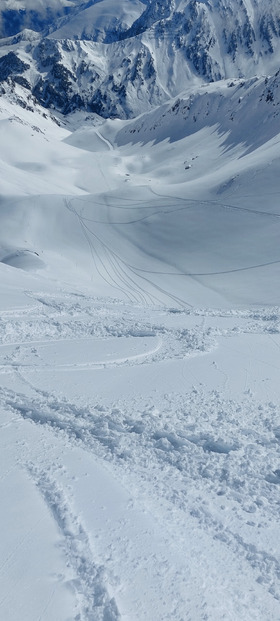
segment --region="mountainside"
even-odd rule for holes
[[[52,2],[48,8],[59,13],[42,32],[26,29],[0,41],[0,75],[3,113],[2,134],[13,146],[20,142],[29,145],[20,157],[13,155],[9,166],[4,147],[2,168],[8,173],[3,182],[7,196],[33,194],[42,196],[34,203],[43,215],[51,192],[56,196],[51,208],[60,233],[69,227],[69,214],[76,213],[77,205],[67,197],[88,194],[90,198],[84,201],[83,211],[91,221],[92,202],[101,205],[96,227],[106,205],[106,236],[101,235],[102,257],[112,249],[122,263],[125,276],[114,267],[113,276],[105,258],[95,272],[95,285],[115,282],[128,296],[130,277],[144,290],[140,297],[188,301],[188,295],[180,293],[181,276],[204,274],[212,292],[211,299],[216,303],[214,290],[227,292],[221,299],[259,300],[258,283],[265,287],[266,275],[250,271],[251,287],[244,290],[242,270],[271,265],[274,280],[278,272],[278,246],[270,243],[270,219],[266,234],[261,225],[263,212],[277,221],[279,211],[273,196],[266,201],[266,193],[277,174],[280,97],[280,68],[269,75],[269,69],[277,67],[278,31],[277,3],[271,2],[239,2],[236,12],[229,1],[203,2],[146,2],[123,0],[114,12],[111,0],[97,2],[64,4]],[[188,250],[197,234],[198,247],[209,244],[199,226],[204,200],[216,211],[227,206],[260,217],[251,247],[239,243],[244,231],[238,220],[233,248],[220,250],[221,261],[214,261],[209,246],[206,262],[195,259]],[[4,233],[9,217],[10,205],[2,214],[2,259],[26,265],[41,265],[31,246],[22,243],[29,231],[15,229],[16,247],[6,247]],[[126,200],[133,205],[135,188],[142,195],[135,223],[127,228],[117,218],[115,192],[125,192]],[[185,215],[182,222],[178,202],[191,200],[200,205],[195,220],[195,231],[186,229]],[[78,265],[87,281],[88,249],[75,233],[71,246]],[[208,73],[189,59],[194,46],[203,46],[212,70]],[[55,138],[56,147],[62,158],[45,167],[44,158],[51,162],[51,155],[45,144],[65,131],[70,133],[65,142]],[[143,273],[150,272],[149,255],[151,245],[160,269],[150,278],[147,293]],[[158,209],[163,183],[166,187],[167,202],[173,202],[170,217]],[[234,25],[239,33],[235,50],[224,45]],[[68,157],[75,170],[84,164],[86,173],[77,172],[69,178],[63,163]],[[140,217],[145,201],[157,215],[156,221]],[[209,223],[206,209],[209,234],[219,246],[222,242],[215,231],[216,219]],[[44,225],[36,233],[44,248],[44,258],[55,249],[45,246]],[[204,296],[191,279],[192,298],[198,303]],[[101,177],[95,154],[101,150],[105,164]],[[27,226],[33,228],[33,201],[28,206]],[[264,34],[264,18],[270,23],[270,46]],[[43,155],[36,162],[32,153],[32,142]],[[205,46],[205,33],[215,32],[210,47]],[[212,276],[217,271],[223,286],[214,286]],[[269,301],[277,303],[277,289],[269,291]],[[259,71],[265,67],[266,75],[251,75],[253,68]],[[184,41],[179,44],[178,33],[184,29]],[[64,181],[57,182],[56,165]],[[215,81],[212,71],[214,66],[219,68]],[[16,199],[16,214],[23,204]],[[31,3],[24,7],[32,12],[35,5]],[[225,264],[225,272],[233,274],[223,279],[222,275]],[[267,237],[260,249],[261,234]],[[7,7],[12,11],[13,2],[6,2]],[[80,36],[91,37],[97,40],[84,40]],[[131,245],[133,249],[133,259],[130,266]],[[202,47],[197,58],[203,58]],[[92,178],[90,165],[96,173]],[[222,74],[231,76],[220,80]]]
[[[54,24],[63,16],[70,15],[85,4],[79,0],[2,0],[0,10],[0,31],[2,37],[9,36],[16,34],[25,28],[29,28],[39,32],[47,33],[48,29]]]
[[[280,583],[280,533],[279,510],[280,468],[280,186],[279,181],[280,159],[280,17],[279,0],[0,0],[0,82],[0,620],[15,621],[279,621]]]
[[[228,78],[249,78],[255,75],[268,75],[277,71],[279,67],[280,35],[280,4],[272,0],[241,0],[237,6],[228,0],[217,0],[213,2],[200,2],[196,0],[158,1],[123,0],[116,5],[112,0],[82,3],[54,2],[43,6],[25,2],[16,15],[22,15],[22,20],[15,25],[13,34],[6,24],[5,11],[15,11],[13,2],[8,0],[2,11],[2,36],[0,52],[0,79],[4,89],[12,89],[14,83],[20,83],[41,105],[55,109],[65,114],[78,109],[94,112],[106,118],[130,118],[175,96],[191,85],[213,82]],[[15,23],[9,17],[8,24]]]

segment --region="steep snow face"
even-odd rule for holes
[[[53,27],[54,32],[50,36],[56,39],[72,39],[100,41],[110,42],[121,37],[123,32],[127,31],[143,12],[145,7],[143,3],[139,0],[121,0],[116,4],[115,0],[103,0],[88,6],[88,2],[85,8],[69,19],[64,19],[64,24],[57,29]]]
[[[250,152],[277,135],[279,131],[280,99],[280,69],[272,77],[228,80],[201,86],[194,91],[190,89],[180,94],[180,96],[147,113],[143,114],[127,123],[122,130],[117,133],[116,140],[120,145],[130,142],[138,142],[142,143],[159,142],[167,139],[172,143],[197,133],[206,127],[212,126],[217,128],[218,133],[222,136],[225,147],[230,148],[241,144]]]
[[[44,107],[52,107],[66,114],[77,108],[93,111],[106,118],[130,118],[175,96],[191,84],[207,83],[227,78],[250,77],[257,74],[271,74],[277,70],[280,47],[280,5],[270,0],[260,2],[240,1],[237,6],[228,0],[217,0],[213,3],[201,2],[195,0],[172,2],[166,1],[144,3],[139,0],[123,0],[115,7],[112,0],[102,0],[85,4],[75,3],[69,8],[56,5],[57,10],[67,12],[57,20],[51,11],[47,22],[35,28],[49,34],[47,38],[38,34],[36,40],[29,30],[3,40],[1,44],[1,53],[5,67],[0,76],[2,82],[11,79],[24,85]],[[26,64],[17,69],[15,57],[8,56],[11,51]],[[18,30],[27,25],[35,29],[33,22],[25,20],[19,25]],[[2,24],[6,20],[2,11]]]

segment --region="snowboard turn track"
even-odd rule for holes
[[[245,311],[175,310],[106,301],[66,292],[53,294],[27,291],[29,306],[1,312],[1,380],[0,401],[3,420],[1,431],[3,463],[0,485],[2,498],[6,498],[14,469],[20,469],[27,496],[39,492],[37,515],[39,522],[53,520],[54,538],[59,544],[59,579],[44,574],[38,579],[43,596],[39,602],[33,603],[34,618],[48,620],[55,605],[59,611],[53,618],[110,621],[154,618],[158,620],[231,619],[279,619],[280,561],[276,546],[279,523],[279,401],[268,396],[277,393],[278,360],[280,344],[280,314],[263,309]],[[12,603],[15,588],[20,602],[25,585],[18,573],[28,548],[25,539],[19,539],[18,545],[10,554],[2,556],[1,578],[8,574],[13,588],[0,602],[1,615],[17,620],[19,611]],[[5,463],[5,448],[8,442],[13,461],[8,469]],[[263,354],[259,359],[256,355],[261,341]],[[67,605],[76,609],[73,617],[67,610]],[[31,530],[24,537],[34,537]]]

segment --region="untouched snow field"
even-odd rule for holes
[[[160,134],[160,119],[153,119],[152,141],[139,136],[139,121],[128,123],[117,121],[100,124],[97,118],[82,119],[77,113],[65,128],[56,126],[50,118],[20,108],[0,98],[0,162],[1,184],[0,225],[0,456],[1,464],[0,487],[0,619],[17,621],[280,621],[280,550],[279,503],[280,477],[280,366],[279,135],[251,149],[241,141],[231,145],[216,124],[179,138],[170,122],[170,139]]]

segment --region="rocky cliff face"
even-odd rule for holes
[[[259,74],[269,74],[277,71],[280,46],[280,7],[278,2],[271,0],[215,0],[211,1],[185,0],[123,0],[118,4],[119,17],[112,18],[113,0],[90,1],[86,3],[48,0],[44,10],[36,11],[32,2],[22,0],[22,9],[9,21],[9,0],[5,0],[2,12],[2,35],[18,32],[0,41],[0,78],[3,90],[12,89],[16,83],[28,90],[43,107],[55,109],[65,114],[79,108],[98,113],[105,118],[112,117],[129,118],[165,101],[194,84],[213,82],[228,78],[247,78]],[[29,29],[21,30],[28,23]]]

